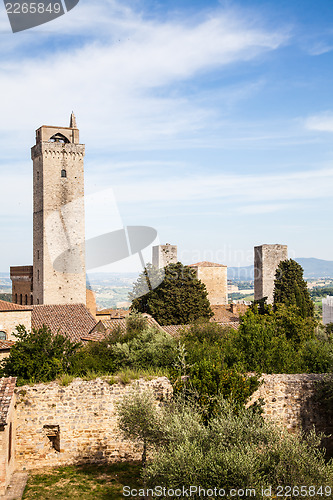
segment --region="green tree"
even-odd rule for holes
[[[142,465],[144,469],[146,464],[148,448],[161,440],[162,436],[161,414],[160,414],[156,399],[152,390],[141,391],[139,386],[135,386],[129,391],[117,405],[118,425],[126,438],[136,442],[142,444],[143,448],[142,455]]]
[[[45,325],[39,329],[34,329],[29,333],[24,326],[21,325],[16,328],[17,332],[15,335],[17,341],[10,351],[10,356],[2,361],[0,371],[0,375],[18,377],[18,386],[26,382],[46,382],[54,379],[59,375],[68,372],[73,357],[80,344],[71,342],[67,337],[60,334],[52,335],[51,330]]]
[[[306,282],[303,278],[303,268],[297,262],[290,258],[289,260],[281,261],[277,269],[275,276],[274,301],[274,307],[276,308],[277,304],[284,304],[287,306],[296,306],[298,309],[299,315],[305,318],[314,316],[314,305],[310,297]]]
[[[213,314],[207,297],[207,293],[205,285],[195,277],[195,272],[191,267],[184,266],[179,262],[176,264],[170,264],[164,268],[164,280],[155,288],[151,287],[149,292],[141,296],[140,293],[144,289],[146,281],[153,282],[147,279],[148,275],[153,276],[152,268],[146,269],[140,276],[134,286],[132,294],[130,294],[133,309],[143,313],[147,313],[153,316],[161,325],[180,324],[187,324],[199,318],[204,318],[209,319]]]

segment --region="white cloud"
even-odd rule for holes
[[[306,119],[305,123],[305,127],[310,130],[322,131],[327,132],[333,132],[333,112],[328,111],[321,114],[311,116]]]
[[[288,38],[286,34],[254,27],[251,23],[220,10],[200,20],[146,20],[139,14],[115,2],[97,2],[95,6],[84,2],[67,15],[26,34],[10,35],[15,51],[21,54],[21,59],[3,57],[0,85],[2,100],[2,116],[7,117],[0,125],[0,131],[13,134],[14,139],[0,143],[4,154],[12,148],[18,137],[46,122],[63,124],[73,107],[78,115],[79,125],[96,149],[155,147],[164,143],[172,137],[180,141],[211,125],[217,118],[215,107],[185,95],[177,85],[182,82],[187,81],[212,70],[220,70],[228,64],[247,61],[280,47]],[[84,45],[70,51],[65,45],[66,39],[65,33],[82,34],[87,27]],[[56,30],[56,26],[64,37],[59,46],[47,52],[42,45],[48,43],[49,30]],[[22,51],[16,50],[20,39]],[[7,39],[6,51],[10,52]],[[242,92],[237,89],[241,99]]]

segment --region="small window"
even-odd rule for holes
[[[7,336],[5,331],[0,331],[0,340],[7,340]]]
[[[40,257],[40,252],[41,251],[37,250],[37,258],[39,261]]]
[[[17,305],[18,301],[18,296],[16,292],[15,297],[15,302]]]
[[[30,302],[31,305],[33,305],[33,295],[31,295]]]
[[[23,305],[23,297],[21,293],[20,296],[20,305]]]
[[[25,305],[28,305],[28,296],[26,293],[25,298]]]
[[[59,425],[44,425],[43,428],[46,434],[46,435],[50,441],[53,449],[54,449],[59,452],[60,452],[60,429]]]
[[[40,272],[41,271],[37,270],[37,279],[39,282],[40,278]]]
[[[66,178],[67,177],[67,173],[65,169],[62,169],[61,172],[61,176],[62,178]]]
[[[39,181],[40,175],[39,171],[37,171],[37,181]]]

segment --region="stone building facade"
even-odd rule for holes
[[[273,244],[266,244],[254,247],[254,299],[257,300],[267,297],[267,304],[273,304],[275,273],[280,262],[288,259],[288,249],[287,245]]]
[[[33,161],[33,266],[11,267],[11,276],[13,284],[13,302],[24,303],[37,305],[42,304],[86,304],[85,237],[84,186],[84,164],[85,146],[79,142],[79,132],[74,114],[72,114],[69,127],[42,126],[36,132],[36,142],[31,151],[31,157]]]
[[[323,324],[326,325],[332,323],[333,323],[333,296],[328,296],[322,300],[323,314]]]
[[[10,277],[12,281],[12,301],[14,304],[25,305],[33,305],[33,266],[17,266],[10,268]]]
[[[224,305],[228,304],[228,295],[227,272],[227,266],[220,264],[205,261],[188,266],[195,270],[197,278],[205,284],[208,294],[208,299],[211,305]]]
[[[153,266],[159,269],[163,268],[168,265],[172,263],[177,263],[177,245],[171,245],[167,243],[166,245],[160,245],[152,247],[152,262]]]
[[[24,325],[29,331],[31,328],[31,314],[32,308],[22,306],[4,301],[0,301],[0,340],[14,341],[16,340],[13,335],[18,325]]]

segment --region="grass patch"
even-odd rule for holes
[[[152,367],[144,369],[125,369],[116,373],[109,377],[105,377],[106,381],[111,385],[118,383],[123,383],[121,384],[126,385],[130,383],[134,380],[139,380],[137,379],[142,378],[145,380],[152,380],[153,378],[165,376],[168,378],[169,374],[167,369],[159,368],[150,368]]]
[[[124,485],[133,488],[137,488],[142,487],[142,482],[140,476],[141,466],[140,462],[121,462],[117,463],[104,465],[94,465],[70,466],[62,467],[41,472],[33,472],[30,476],[23,496],[23,500],[39,499],[48,500],[63,500],[67,499],[76,500],[119,500],[124,498],[122,493]]]
[[[56,382],[61,386],[67,386],[71,383],[72,383],[75,378],[75,376],[67,374],[64,374],[62,375],[56,379]]]

